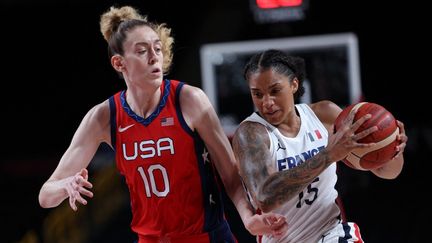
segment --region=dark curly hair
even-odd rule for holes
[[[246,80],[249,80],[250,76],[255,73],[263,72],[271,68],[276,72],[283,75],[287,76],[291,82],[295,76],[299,82],[297,91],[294,95],[294,98],[298,100],[304,93],[305,91],[303,84],[305,77],[305,64],[304,59],[300,57],[290,56],[283,52],[279,50],[270,49],[252,56],[249,61],[245,66],[243,75]]]

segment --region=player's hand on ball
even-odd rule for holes
[[[398,149],[403,149],[404,147],[398,147],[402,141],[402,137],[407,135],[403,132],[401,133],[398,122],[394,117],[393,114],[384,107],[378,104],[369,102],[360,102],[344,108],[335,121],[335,131],[345,128],[347,117],[349,117],[355,112],[354,122],[359,120],[367,114],[371,114],[371,118],[364,122],[358,129],[354,131],[354,136],[359,144],[374,143],[374,146],[353,148],[342,161],[350,167],[361,170],[369,170],[379,168],[388,162],[398,154]],[[378,129],[374,132],[360,139],[357,136],[371,127],[377,127]]]
[[[401,121],[397,120],[397,122],[399,129],[400,132],[398,136],[397,137],[398,141],[400,141],[400,143],[396,148],[398,152],[397,153],[394,158],[396,158],[402,154],[403,154],[404,150],[406,146],[407,140],[408,142],[408,137],[405,132],[404,124]]]
[[[373,126],[358,133],[355,133],[361,125],[371,118],[371,114],[366,114],[354,121],[354,117],[356,113],[356,111],[348,113],[339,123],[339,126],[336,126],[335,133],[329,137],[327,148],[329,152],[329,155],[332,161],[338,161],[346,158],[347,154],[354,149],[372,147],[375,143],[361,143],[357,141],[361,139],[376,131],[377,127]]]

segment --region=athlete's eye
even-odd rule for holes
[[[257,98],[261,98],[264,96],[259,92],[252,92],[252,95]]]
[[[276,88],[271,90],[271,94],[274,95],[280,92],[282,90],[280,88]]]
[[[136,52],[139,54],[144,54],[148,51],[145,49],[141,49]]]

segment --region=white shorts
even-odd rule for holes
[[[346,222],[342,223],[342,222],[335,227],[329,231],[324,234],[323,234],[322,238],[317,242],[320,243],[342,243],[346,242],[348,243],[352,242],[359,243],[364,243],[364,241],[362,240],[359,228],[355,223],[350,222]]]

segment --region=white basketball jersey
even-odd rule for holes
[[[276,239],[266,236],[263,237],[262,242],[270,243],[277,242],[282,242],[286,243],[290,242],[301,243],[317,242],[324,233],[336,226],[339,221],[340,210],[335,201],[338,195],[335,186],[337,179],[336,168],[336,164],[333,163],[308,185],[299,195],[273,211],[273,212],[285,215],[288,223],[288,231],[282,238]],[[301,119],[301,127],[296,137],[286,137],[275,127],[267,122],[255,112],[244,121],[257,122],[263,124],[267,129],[270,139],[270,149],[273,159],[268,166],[272,167],[277,171],[289,170],[302,163],[326,147],[328,140],[328,132],[324,126],[309,106],[305,104],[298,104],[296,107]]]

